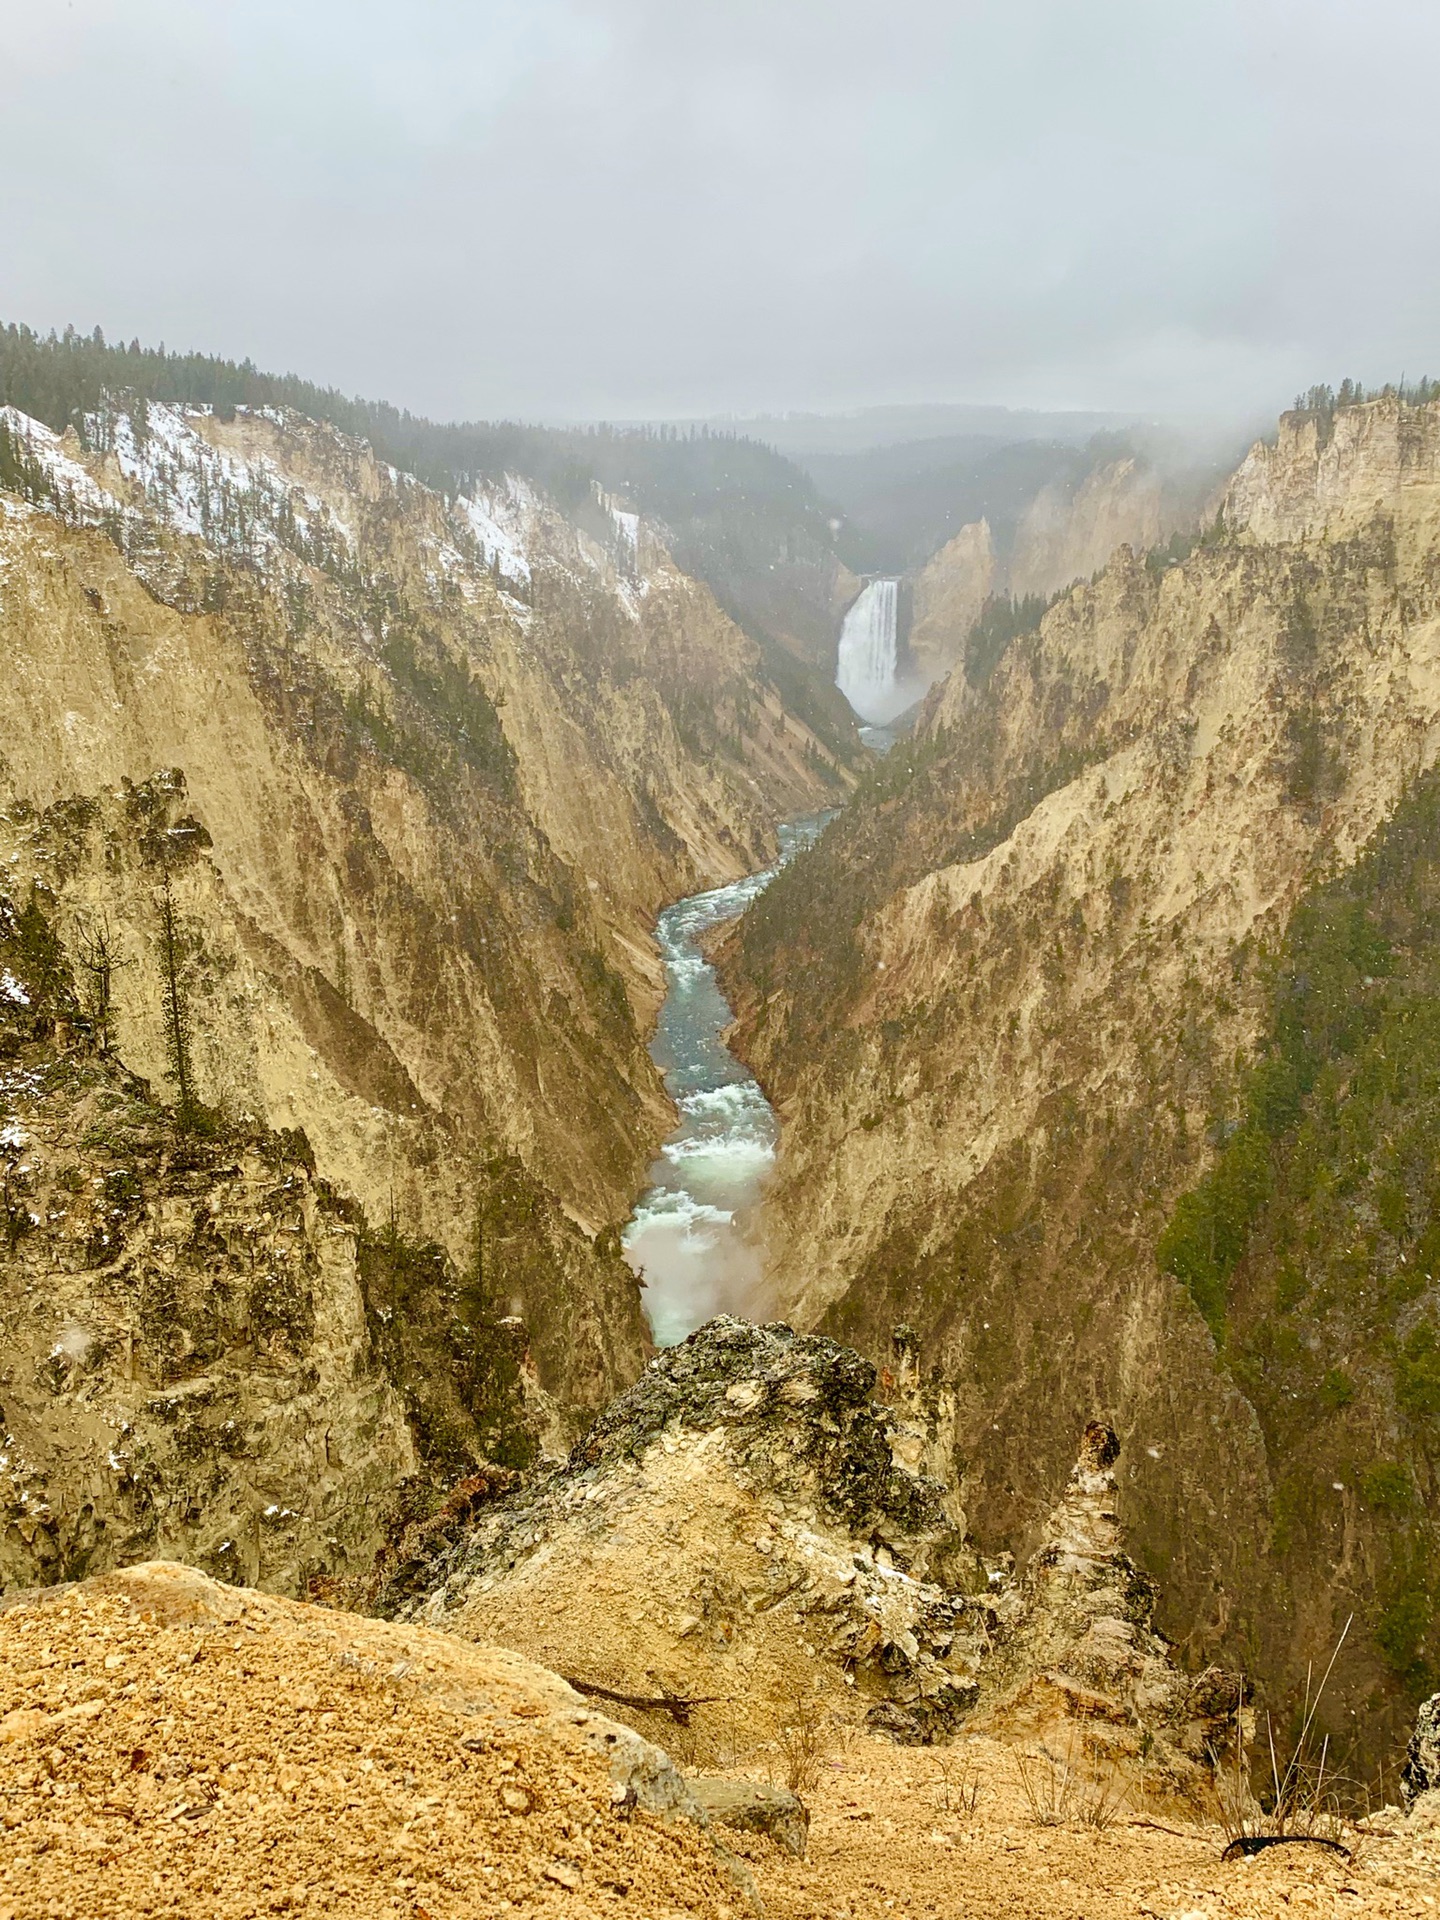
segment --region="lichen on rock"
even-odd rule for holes
[[[762,1738],[799,1695],[828,1698],[829,1710],[864,1717],[904,1740],[929,1740],[957,1726],[976,1695],[986,1604],[928,1578],[956,1542],[942,1486],[897,1464],[894,1450],[903,1430],[893,1411],[874,1402],[875,1368],[836,1342],[721,1316],[651,1362],[637,1384],[610,1404],[566,1461],[483,1511],[463,1539],[435,1558],[428,1597],[404,1613],[476,1639],[500,1639],[587,1683],[632,1696],[700,1698],[694,1718],[700,1750],[731,1737]]]
[[[1424,1794],[1440,1792],[1440,1692],[1429,1697],[1420,1707],[1414,1731],[1408,1744],[1401,1780],[1402,1791],[1407,1806],[1413,1806]]]

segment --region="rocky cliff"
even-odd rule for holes
[[[638,1291],[614,1236],[672,1115],[644,1043],[662,984],[649,927],[666,899],[765,862],[776,818],[843,785],[824,744],[788,709],[758,652],[637,517],[597,499],[579,527],[523,482],[495,483],[446,500],[330,429],[279,411],[217,413],[115,400],[63,436],[6,409],[0,439],[0,638],[8,670],[0,717],[0,919],[8,1096],[6,1310],[17,1316],[4,1407],[26,1431],[26,1492],[64,1521],[45,1551],[49,1573],[154,1546],[210,1559],[227,1539],[241,1569],[290,1586],[375,1541],[374,1495],[419,1463],[452,1473],[488,1450],[507,1417],[524,1434],[598,1404],[639,1369],[648,1346]],[[164,1517],[129,1512],[101,1441],[127,1423],[143,1432]],[[282,1275],[295,1320],[273,1351],[257,1331],[250,1264]],[[190,1456],[143,1411],[157,1395],[199,1407]],[[296,1537],[267,1554],[249,1535],[267,1507],[296,1519]],[[111,1239],[91,1215],[116,1185]],[[534,1421],[515,1396],[528,1366]],[[329,1427],[335,1456],[310,1457]]]
[[[781,1168],[767,1204],[776,1300],[791,1317],[876,1352],[895,1319],[911,1321],[957,1399],[955,1450],[965,1508],[983,1543],[1035,1541],[1081,1420],[1107,1416],[1127,1441],[1121,1508],[1194,1659],[1249,1635],[1263,1643],[1272,1676],[1291,1677],[1332,1644],[1352,1603],[1378,1628],[1387,1576],[1348,1471],[1335,1471],[1319,1550],[1295,1560],[1279,1493],[1298,1435],[1276,1430],[1249,1373],[1156,1252],[1173,1205],[1237,1124],[1238,1085],[1273,1019],[1271,952],[1319,876],[1349,866],[1435,759],[1440,731],[1440,608],[1434,586],[1440,530],[1440,409],[1387,398],[1326,418],[1286,416],[1276,446],[1255,449],[1227,494],[1224,532],[1148,564],[1123,548],[1102,576],[1061,598],[1034,633],[1016,638],[983,688],[957,674],[931,697],[919,734],[747,915],[724,958],[743,1047],[783,1117]],[[1388,1699],[1403,1719],[1414,1683],[1373,1637],[1352,1655],[1348,1701]],[[1345,1444],[1363,1458],[1402,1443],[1383,1428]],[[1408,1319],[1373,1334],[1375,1352],[1412,1337]],[[1431,1444],[1422,1418],[1402,1442],[1422,1463]],[[1434,1308],[1423,1287],[1405,1309],[1423,1320]]]
[[[621,1211],[640,1178],[664,1111],[642,1041],[659,985],[647,923],[666,898],[753,867],[769,854],[774,813],[813,800],[825,787],[817,743],[783,708],[749,643],[626,514],[606,552],[520,483],[449,505],[331,431],[297,420],[144,407],[91,420],[89,454],[34,425],[10,424],[39,474],[42,511],[6,508],[1,613],[12,679],[0,739],[10,793],[37,808],[179,768],[216,890],[280,1028],[254,1061],[248,1032],[225,1031],[219,1005],[206,1023],[232,1084],[208,1088],[266,1119],[311,1129],[321,1161],[374,1210],[390,1205],[460,1249],[470,1225],[432,1178],[412,1179],[406,1131],[441,1113],[473,1137],[513,1148],[594,1230]],[[117,973],[117,1017],[132,1066],[157,1077],[163,1065],[138,974]],[[398,1085],[379,1103],[346,1078],[359,1020],[395,1058]],[[109,910],[137,960],[149,904],[117,884]]]
[[[646,1726],[676,1714],[696,1760],[744,1762],[796,1718],[862,1725],[907,1745],[946,1741],[962,1728],[1031,1740],[1083,1729],[1089,1747],[1123,1766],[1147,1758],[1154,1789],[1200,1799],[1207,1774],[1207,1744],[1221,1752],[1233,1727],[1236,1687],[1214,1672],[1200,1684],[1181,1677],[1150,1621],[1154,1589],[1124,1553],[1114,1506],[1114,1434],[1095,1426],[1036,1560],[1023,1581],[1010,1578],[1008,1556],[988,1569],[976,1551],[951,1485],[916,1468],[944,1457],[945,1404],[921,1380],[911,1329],[897,1328],[883,1370],[829,1339],[720,1317],[652,1361],[638,1383],[607,1408],[564,1465],[505,1495],[414,1560],[392,1598],[410,1618],[542,1659]]]
[[[1099,572],[1120,546],[1147,549],[1199,515],[1205,490],[1203,478],[1193,471],[1169,482],[1157,463],[1131,452],[1099,457],[1076,474],[1044,483],[997,537],[987,518],[965,525],[920,568],[914,580],[914,615],[908,643],[922,668],[932,680],[945,674],[960,660],[968,633],[992,595],[1047,598],[1071,583]]]

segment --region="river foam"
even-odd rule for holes
[[[621,1238],[626,1257],[643,1280],[645,1308],[657,1345],[673,1345],[718,1311],[747,1312],[757,1296],[763,1255],[750,1230],[754,1208],[774,1161],[777,1138],[776,1116],[760,1087],[728,1050],[721,1038],[733,1015],[698,944],[705,932],[742,914],[789,858],[816,838],[829,816],[821,813],[780,827],[780,861],[771,869],[677,902],[661,914],[656,933],[667,977],[667,992],[650,1050],[680,1115],[680,1125],[649,1170],[649,1184]]]

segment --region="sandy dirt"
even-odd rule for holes
[[[254,1920],[277,1913],[466,1920],[509,1914],[746,1920],[752,1908],[737,1879],[696,1826],[627,1805],[605,1742],[633,1740],[633,1755],[664,1760],[515,1653],[220,1586],[177,1568],[137,1570],[0,1610],[0,1920]],[[763,1836],[722,1835],[752,1875],[764,1915],[785,1920],[1244,1920],[1440,1914],[1440,1826],[1417,1834],[1392,1815],[1377,1833],[1346,1833],[1351,1861],[1296,1846],[1245,1864],[1222,1863],[1223,1834],[1113,1789],[1105,1821],[1087,1826],[1080,1789],[1054,1825],[1038,1825],[1014,1748],[980,1736],[929,1749],[903,1749],[849,1726],[819,1727],[808,1858],[797,1862]],[[778,1743],[745,1771],[783,1784],[794,1756]]]
[[[229,1600],[225,1617],[184,1604],[142,1614],[151,1596],[120,1591],[123,1575],[45,1603],[12,1605],[0,1618],[0,1920],[95,1920],[143,1915],[202,1920],[299,1913],[457,1920],[508,1913],[689,1915],[738,1920],[742,1898],[700,1829],[627,1806],[604,1758],[581,1743],[611,1725],[518,1657],[202,1582]]]
[[[881,1739],[852,1732],[821,1765],[819,1784],[805,1796],[813,1812],[808,1858],[792,1861],[766,1840],[736,1843],[752,1868],[769,1920],[935,1920],[1260,1920],[1300,1914],[1320,1920],[1343,1914],[1403,1915],[1415,1920],[1440,1911],[1440,1834],[1345,1835],[1355,1857],[1349,1863],[1307,1845],[1276,1848],[1251,1863],[1221,1863],[1225,1835],[1215,1828],[1193,1828],[1170,1812],[1119,1805],[1109,1826],[1098,1832],[1073,1816],[1058,1826],[1037,1826],[1021,1784],[1015,1750],[982,1737],[929,1749],[898,1749]]]

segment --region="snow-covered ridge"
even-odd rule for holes
[[[0,423],[22,447],[30,459],[44,474],[58,497],[58,503],[72,510],[75,517],[91,522],[118,510],[121,504],[116,497],[98,484],[85,466],[65,453],[60,434],[11,405],[0,407]]]
[[[108,526],[133,560],[152,546],[156,522],[223,553],[262,565],[282,552],[330,571],[364,571],[363,537],[331,487],[324,496],[295,476],[285,457],[286,437],[311,424],[275,408],[238,409],[239,433],[221,426],[208,406],[185,406],[122,395],[83,417],[79,443],[13,407],[0,408],[0,419],[44,478],[48,505],[74,524]],[[572,520],[530,482],[507,473],[497,478],[474,477],[463,494],[440,509],[450,537],[428,535],[439,576],[447,576],[474,598],[483,568],[518,616],[529,615],[537,563],[610,588],[633,619],[652,584],[648,569],[657,554],[639,515],[599,488],[595,504],[609,523],[610,535]],[[377,461],[378,473],[396,494],[430,495],[415,478]],[[279,432],[272,452],[262,444],[270,435],[252,431],[260,423]],[[368,448],[337,435],[350,452],[368,459]]]
[[[500,583],[527,598],[538,556],[543,555],[547,565],[580,580],[606,582],[633,618],[651,583],[641,567],[642,516],[623,508],[609,495],[597,488],[594,503],[609,520],[613,532],[608,540],[567,517],[551,500],[525,480],[508,473],[499,479],[474,478],[453,506],[466,544],[473,544]],[[449,571],[465,565],[461,552],[442,550],[441,560]]]
[[[164,523],[178,533],[199,538],[211,547],[259,562],[281,547],[317,564],[347,563],[356,547],[352,529],[319,494],[291,479],[271,456],[261,453],[242,454],[213,444],[197,426],[211,410],[139,401],[85,415],[83,436],[94,459],[89,463],[67,451],[63,436],[11,405],[0,409],[0,420],[45,478],[62,517],[86,524],[117,521],[132,538],[147,519]],[[108,456],[129,486],[112,490],[91,469]]]
[[[356,546],[352,529],[321,496],[291,479],[271,456],[263,453],[242,454],[214,444],[196,426],[211,410],[140,401],[133,410],[115,406],[85,417],[86,436],[98,452],[111,455],[127,479],[140,488],[150,509],[178,532],[201,538],[208,545],[259,559],[279,545],[319,560],[348,558]]]

